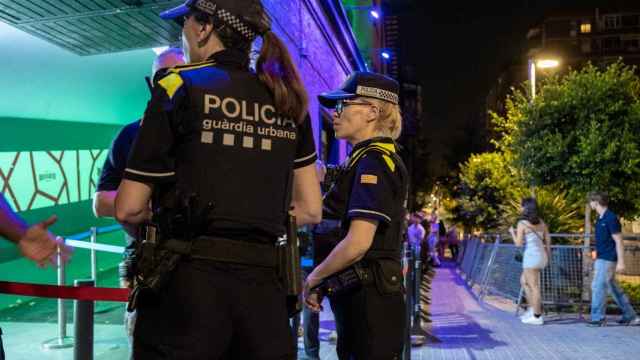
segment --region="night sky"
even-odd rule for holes
[[[580,0],[559,0],[461,1],[391,0],[399,9],[410,10],[402,19],[403,37],[405,42],[403,63],[415,67],[415,79],[423,85],[425,101],[425,117],[422,127],[427,141],[420,146],[426,146],[430,153],[429,167],[431,176],[438,176],[457,169],[457,164],[466,159],[471,152],[478,152],[486,149],[486,137],[483,133],[482,118],[484,112],[486,96],[502,70],[509,64],[526,61],[522,56],[526,41],[526,34],[529,28],[540,20],[546,11],[577,6],[592,8],[598,5],[598,1]],[[610,4],[614,2],[610,0],[602,3]]]

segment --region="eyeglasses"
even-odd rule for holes
[[[354,101],[338,100],[336,103],[335,107],[335,111],[338,117],[340,117],[344,111],[346,107],[354,105],[358,105],[375,106],[375,105],[369,102],[363,101]]]

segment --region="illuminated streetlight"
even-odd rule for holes
[[[545,69],[558,67],[560,63],[559,60],[553,59],[542,59],[544,60],[539,60],[537,63],[537,67],[541,69]]]
[[[560,66],[560,61],[555,59],[541,59],[536,62],[534,59],[529,59],[529,79],[531,86],[531,100],[533,101],[536,97],[536,74],[537,76],[536,70],[537,68],[544,69],[554,68]]]
[[[351,11],[368,12],[371,17],[375,21],[379,20],[383,15],[381,9],[374,7],[370,5],[346,5],[344,8]]]
[[[387,51],[383,51],[381,54],[381,55],[385,60],[389,60],[391,58],[391,54]]]

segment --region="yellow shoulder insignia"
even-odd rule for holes
[[[394,144],[390,143],[386,143],[378,142],[376,143],[371,144],[382,148],[383,148],[388,151],[392,152],[396,152],[396,148]]]
[[[182,79],[179,75],[175,73],[171,73],[158,82],[159,85],[163,87],[166,91],[171,100],[175,94],[180,88],[184,83]]]
[[[179,73],[183,71],[193,70],[206,67],[209,66],[215,66],[215,62],[211,61],[207,61],[203,62],[190,64],[178,65],[170,69],[170,72],[175,73]]]
[[[361,184],[370,184],[374,185],[378,184],[378,178],[376,175],[364,174],[362,175],[361,176]]]
[[[396,165],[395,164],[391,158],[387,155],[382,155],[383,158],[389,168],[390,168],[391,172],[395,172]]]

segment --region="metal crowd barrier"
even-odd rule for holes
[[[74,347],[75,359],[88,359],[89,347],[91,350],[91,359],[93,356],[93,310],[94,306],[93,302],[81,301],[76,301],[74,321],[76,330],[75,331],[76,338],[67,336],[67,314],[64,302],[69,300],[58,299],[57,311],[58,333],[56,337],[43,342],[42,347],[46,350],[64,349]],[[98,244],[97,239],[98,235],[122,230],[121,225],[115,225],[100,228],[92,227],[89,231],[71,236],[64,240],[65,245],[76,248],[84,248],[90,250],[91,267],[90,272],[91,276],[91,280],[76,281],[76,286],[94,286],[97,282],[97,251],[100,251],[123,254],[125,248],[104,244]],[[66,286],[66,265],[63,261],[58,250],[57,265],[57,286]],[[90,326],[91,335],[89,338],[85,330]],[[77,338],[79,332],[83,334],[83,338]],[[90,337],[91,347],[87,342]],[[84,242],[85,239],[89,239],[91,242]],[[77,326],[81,326],[80,331]]]
[[[523,294],[520,283],[520,277],[522,273],[522,264],[515,261],[516,245],[504,241],[511,241],[510,236],[498,235],[473,236],[463,241],[462,251],[458,262],[460,271],[468,285],[477,292],[481,300],[488,295],[498,295],[514,301],[519,305]],[[541,288],[543,304],[558,306],[577,306],[581,315],[589,304],[591,296],[591,279],[592,267],[591,248],[580,245],[553,245],[549,265],[541,272]],[[640,286],[640,244],[625,243],[625,273],[617,276],[619,280]],[[584,239],[584,234],[551,234],[552,240],[562,237],[567,238]],[[624,239],[634,239],[638,236],[624,235]],[[637,300],[633,307],[638,308],[640,305]]]

